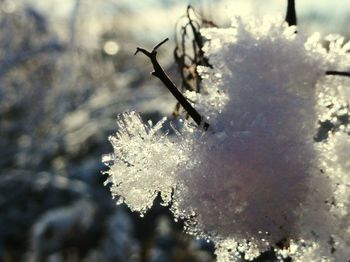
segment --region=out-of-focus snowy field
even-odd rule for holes
[[[171,40],[160,50],[160,61],[176,83],[180,83],[173,59],[175,24],[190,3],[208,18],[222,25],[228,24],[232,15],[251,13],[260,16],[267,14],[285,13],[286,1],[276,0],[223,1],[205,0],[201,1],[149,0],[141,1],[119,0],[0,0],[0,261],[154,261],[214,261],[212,243],[194,239],[181,232],[181,223],[174,224],[169,212],[158,204],[143,218],[131,213],[123,206],[116,206],[103,182],[106,178],[99,172],[105,168],[101,162],[101,155],[113,151],[107,139],[109,135],[115,132],[115,121],[118,114],[130,110],[140,111],[145,119],[159,120],[163,116],[170,116],[176,102],[160,83],[149,75],[152,68],[145,56],[133,56],[136,46],[151,47],[168,36]],[[297,0],[298,21],[302,32],[320,31],[324,35],[332,32],[343,34],[349,38],[350,6],[348,0],[328,1]]]

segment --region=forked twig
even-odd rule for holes
[[[150,52],[143,48],[137,47],[135,55],[140,52],[147,56],[151,61],[154,71],[151,73],[162,81],[162,82],[168,89],[182,106],[196,123],[197,125],[202,126],[204,130],[208,130],[209,124],[205,122],[200,114],[193,107],[178,89],[168,76],[164,71],[157,60],[157,49],[166,42],[169,40],[167,38],[155,46],[151,52]]]

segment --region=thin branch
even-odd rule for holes
[[[162,45],[170,39],[167,38],[165,39],[154,47],[153,50],[154,52],[156,50]]]
[[[214,23],[203,18],[199,12],[190,5],[187,6],[186,13],[176,22],[175,38],[176,46],[173,53],[182,82],[179,88],[182,93],[185,90],[194,91],[198,93],[200,92],[201,84],[201,77],[197,70],[197,66],[204,66],[212,68],[208,60],[203,51],[204,39],[199,30],[204,27],[217,27]],[[174,110],[173,114],[178,115],[181,107],[179,103],[177,103]],[[187,114],[185,118],[189,118]]]
[[[332,71],[326,71],[326,75],[332,75],[343,76],[350,77],[350,72],[346,72]]]
[[[297,18],[295,6],[295,0],[288,0],[288,3],[286,16],[285,21],[290,25],[288,26],[297,25]]]
[[[150,52],[143,48],[137,47],[135,55],[140,52],[147,56],[151,61],[154,71],[151,73],[162,81],[162,82],[168,89],[182,106],[188,113],[191,117],[199,126],[203,125],[203,129],[206,130],[208,129],[209,125],[208,123],[204,122],[202,117],[193,107],[178,89],[168,76],[164,71],[157,60],[157,49],[169,39],[167,38],[155,46],[151,52]]]

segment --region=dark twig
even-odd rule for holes
[[[297,19],[295,5],[295,0],[288,0],[287,12],[285,20],[289,25],[289,26],[296,25],[297,25]]]
[[[350,72],[346,72],[332,71],[326,71],[326,75],[330,75],[345,76],[350,77]]]
[[[164,71],[157,60],[157,49],[169,39],[167,38],[155,46],[151,52],[150,52],[143,48],[137,47],[135,55],[140,52],[147,56],[151,60],[154,70],[151,74],[160,79],[163,83],[174,96],[181,105],[199,126],[203,125],[203,129],[207,131],[209,124],[205,122],[202,122],[203,120],[202,116],[196,111],[183,95],[177,88],[175,85]]]
[[[178,68],[182,82],[179,88],[182,92],[186,90],[197,92],[200,92],[201,84],[201,78],[197,70],[197,66],[213,67],[209,63],[208,58],[204,56],[203,47],[205,41],[199,30],[204,27],[217,27],[214,23],[203,18],[201,14],[194,9],[191,5],[187,6],[186,14],[179,19],[176,25],[176,31],[175,38],[176,46],[174,52],[174,58]],[[174,110],[173,115],[179,115],[181,107],[179,103],[177,103]]]
[[[170,39],[167,38],[165,39],[154,47],[153,50],[154,52],[156,50],[162,45]],[[137,54],[137,51],[136,52]]]

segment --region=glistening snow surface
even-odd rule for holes
[[[163,122],[156,124],[143,124],[139,116],[133,112],[123,114],[118,121],[119,132],[110,138],[115,151],[111,158],[112,164],[108,173],[112,194],[129,205],[131,209],[144,213],[150,206],[159,191],[165,203],[169,203],[173,191],[172,211],[176,217],[187,218],[186,232],[202,237],[206,237],[214,241],[218,261],[237,261],[243,253],[245,258],[251,260],[273,246],[280,258],[290,256],[296,261],[347,261],[350,257],[350,225],[349,221],[350,201],[350,163],[348,159],[350,152],[349,128],[338,121],[340,115],[348,115],[350,96],[350,78],[324,75],[327,70],[350,71],[349,43],[344,45],[344,39],[336,35],[328,36],[329,49],[321,47],[321,38],[316,34],[308,38],[301,33],[295,34],[296,28],[288,26],[281,17],[268,17],[261,19],[237,17],[230,28],[206,29],[201,32],[207,40],[205,52],[213,69],[198,68],[203,79],[201,93],[185,93],[210,125],[209,131],[202,131],[186,121],[184,127],[172,137],[159,132]],[[325,141],[314,142],[319,120],[333,121],[335,127]],[[284,248],[278,248],[275,244],[283,240],[288,243]]]

